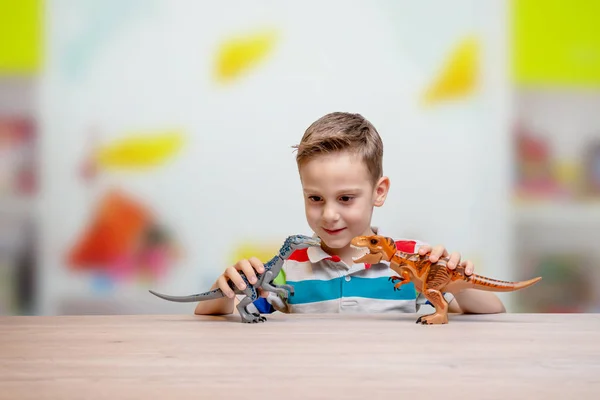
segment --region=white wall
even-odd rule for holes
[[[156,289],[173,293],[191,293],[207,289],[227,263],[234,243],[249,239],[277,240],[293,233],[308,232],[292,148],[312,121],[328,112],[338,110],[362,113],[376,125],[385,143],[384,172],[391,177],[392,187],[386,207],[376,210],[373,223],[397,234],[443,244],[478,261],[477,271],[500,278],[512,278],[506,266],[509,258],[506,199],[507,128],[504,3],[465,1],[448,3],[437,1],[407,2],[385,1],[355,2],[250,2],[136,1],[103,2],[54,0],[47,3],[47,63],[42,82],[43,157],[43,291],[40,300],[41,314],[58,313],[61,299],[67,296],[93,297],[88,280],[69,274],[61,258],[88,220],[93,202],[107,185],[118,183],[143,196],[176,232],[187,256]],[[84,186],[75,173],[91,127],[96,127],[106,140],[133,131],[173,126],[183,127],[188,140],[181,157],[151,175],[109,175],[93,187]],[[466,101],[423,110],[418,99],[458,40],[471,33],[480,34],[483,46],[483,84],[475,97]],[[271,58],[235,84],[222,88],[211,80],[213,55],[220,41],[230,35],[265,26],[276,27],[282,35]],[[194,306],[157,302],[147,294],[146,287],[121,287],[100,300],[113,302],[113,312],[188,312]]]

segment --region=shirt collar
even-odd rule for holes
[[[316,263],[325,259],[333,259],[334,256],[332,256],[322,249],[322,247],[318,246],[314,247],[312,246],[307,248],[307,254],[310,262],[312,263]],[[316,234],[313,233],[312,237],[314,238],[318,238]]]
[[[325,251],[320,247],[309,247],[307,251],[308,259],[309,257],[310,262],[315,263],[321,261],[325,259],[333,259],[338,257],[336,256],[332,256]]]

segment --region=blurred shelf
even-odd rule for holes
[[[518,203],[513,205],[513,214],[515,223],[519,224],[560,225],[598,225],[600,229],[600,201],[591,201],[589,202],[536,202]]]
[[[33,215],[36,211],[37,204],[35,198],[24,196],[4,196],[0,195],[0,215],[21,216],[26,216]]]

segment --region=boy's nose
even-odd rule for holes
[[[324,207],[322,218],[326,221],[329,222],[333,222],[338,220],[339,218],[339,214],[336,208],[334,207]]]

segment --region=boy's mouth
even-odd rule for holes
[[[332,230],[324,228],[322,229],[327,233],[331,235],[335,235],[341,232],[347,228],[344,228]]]

